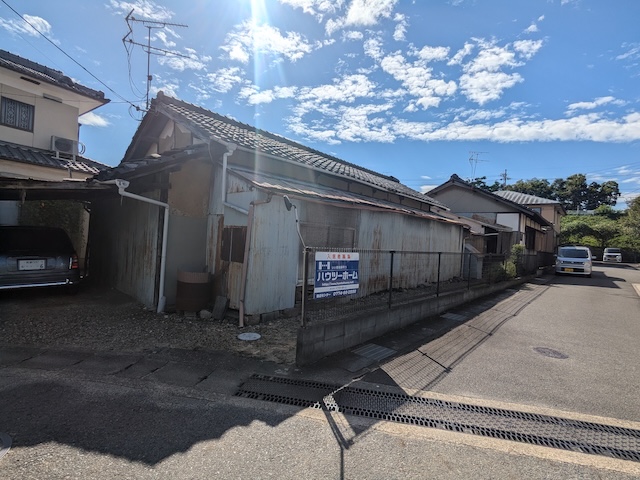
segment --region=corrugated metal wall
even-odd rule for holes
[[[274,196],[269,203],[255,205],[251,232],[249,257],[250,261],[248,270],[245,299],[245,313],[249,315],[259,313],[270,312],[293,307],[295,303],[295,292],[297,280],[297,271],[298,257],[302,247],[296,229],[294,210],[287,211],[281,196]]]

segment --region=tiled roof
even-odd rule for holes
[[[394,177],[386,176],[318,151],[288,139],[256,128],[197,106],[166,96],[161,91],[152,103],[151,111],[156,110],[164,113],[175,121],[184,125],[202,139],[208,139],[213,137],[222,142],[233,143],[242,148],[254,150],[286,160],[294,162],[338,176],[347,177],[405,197],[413,198],[421,202],[447,208],[441,203],[402,184]]]
[[[57,158],[51,151],[28,147],[6,142],[0,142],[0,160],[8,160],[27,164],[73,171],[94,175],[109,168],[108,166],[77,155],[74,161],[70,156]]]
[[[551,224],[539,214],[523,205],[489,191],[475,186],[469,182],[462,180],[457,174],[453,174],[448,181],[438,186],[431,190],[436,195],[448,188],[456,185],[460,187],[468,189],[480,195],[496,200],[501,203],[508,205],[521,212],[527,216],[534,219],[542,225],[549,226]]]
[[[104,93],[79,84],[75,82],[61,72],[39,64],[11,53],[4,50],[0,50],[0,66],[29,76],[33,78],[74,92],[106,103],[110,100],[104,98]]]
[[[558,204],[561,202],[536,196],[518,192],[505,190],[492,192],[501,197],[521,205],[530,205],[553,204]]]

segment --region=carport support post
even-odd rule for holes
[[[303,253],[303,268],[302,277],[301,300],[301,325],[303,328],[306,327],[306,305],[307,289],[308,267],[308,258],[309,248],[304,246]]]
[[[392,306],[392,295],[393,281],[393,277],[394,257],[395,251],[391,250],[393,251],[390,251],[390,267],[389,286],[389,290],[388,307],[391,308]]]
[[[438,252],[438,258],[437,277],[436,296],[437,297],[439,297],[440,289],[440,284],[441,264],[441,258],[442,252]]]

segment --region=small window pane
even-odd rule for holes
[[[28,131],[33,131],[34,115],[34,107],[35,106],[4,97],[3,96],[1,104],[1,114],[0,123],[15,128]]]

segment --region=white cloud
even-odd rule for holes
[[[279,0],[280,3],[289,5],[293,7],[302,9],[304,13],[310,14],[318,18],[321,22],[325,14],[333,14],[341,10],[345,0]]]
[[[467,98],[481,105],[494,100],[501,98],[503,91],[523,81],[522,77],[518,73],[508,74],[503,72],[482,71],[472,74],[474,75],[464,74],[461,76],[459,81],[461,90]]]
[[[337,124],[337,137],[341,140],[352,142],[358,142],[359,141],[389,143],[394,141],[396,137],[391,131],[391,125],[384,119],[379,117],[375,117],[376,114],[388,111],[394,107],[391,103],[381,105],[373,104],[364,104],[353,106],[342,107],[340,110],[340,118]]]
[[[615,57],[617,61],[618,60],[636,60],[640,58],[640,44],[636,43],[626,43],[621,46],[625,49],[625,52]]]
[[[229,67],[227,68],[223,68],[213,73],[208,74],[206,77],[211,84],[213,90],[221,93],[225,93],[229,91],[237,84],[242,83],[241,70],[237,67]]]
[[[626,103],[611,96],[606,96],[597,98],[593,101],[589,102],[578,102],[570,104],[567,108],[568,114],[572,114],[578,110],[592,110],[604,105],[613,104],[617,106],[621,106]]]
[[[401,14],[396,14],[393,20],[397,22],[394,32],[393,36],[394,40],[399,41],[406,41],[406,33],[408,25],[408,22],[405,15]]]
[[[366,40],[363,45],[365,54],[375,60],[380,61],[383,57],[384,53],[382,47],[382,43],[379,39],[375,38],[371,38]]]
[[[246,21],[234,29],[232,33],[228,34],[224,44],[221,48],[228,53],[230,59],[243,63],[247,63],[252,55],[259,54],[271,56],[278,58],[284,57],[293,63],[320,46],[312,46],[301,34],[294,32],[288,32],[284,35],[276,28],[266,24],[258,25],[250,21]]]
[[[457,121],[444,125],[430,123],[410,122],[399,120],[395,122],[393,131],[407,138],[426,141],[492,141],[504,143],[530,141],[572,141],[615,142],[631,142],[640,140],[640,113],[632,113],[620,119],[607,119],[594,114],[582,115],[566,119],[553,120],[525,121],[515,117],[495,124],[485,123],[473,124],[461,121]]]
[[[352,40],[359,41],[363,39],[364,37],[363,33],[358,31],[347,31],[343,33],[343,40]]]
[[[33,16],[25,14],[23,17],[27,22],[20,19],[12,20],[8,20],[0,17],[0,27],[15,35],[26,35],[35,37],[39,36],[39,32],[47,36],[51,35],[52,28],[48,21],[41,17]]]
[[[297,87],[276,87],[273,89],[261,91],[258,86],[253,85],[242,88],[238,97],[246,99],[247,103],[251,105],[270,103],[277,99],[291,98],[294,97],[297,91]]]
[[[505,90],[511,88],[524,80],[519,73],[505,73],[503,69],[512,69],[524,65],[524,60],[529,60],[542,46],[542,42],[530,40],[519,41],[503,46],[497,45],[495,41],[488,42],[481,39],[475,39],[476,45],[479,51],[477,56],[465,64],[461,62],[476,49],[468,44],[462,50],[457,53],[449,64],[461,63],[464,72],[459,81],[461,91],[469,99],[481,105],[500,98]]]
[[[390,18],[394,8],[399,0],[352,0],[347,10],[346,16],[335,19],[328,20],[325,25],[326,34],[331,35],[336,31],[345,28],[371,27],[377,24],[381,18]]]
[[[417,56],[422,60],[426,62],[433,61],[439,61],[446,60],[449,52],[449,47],[436,47],[424,46],[420,51],[416,52],[416,56]]]
[[[524,33],[534,33],[540,31],[536,22],[532,22],[532,23],[528,28],[524,30]],[[545,15],[542,15],[538,17],[537,21],[538,23],[543,21],[545,17],[543,16]]]
[[[407,107],[407,111],[414,111],[419,108],[424,109],[439,106],[442,97],[452,96],[456,92],[457,86],[453,81],[447,81],[433,77],[432,68],[428,66],[428,60],[445,60],[448,52],[448,48],[440,47],[425,47],[414,54],[418,56],[418,61],[409,64],[400,52],[383,57],[379,64],[383,70],[401,83],[402,87],[414,98]]]
[[[330,102],[351,103],[360,98],[374,97],[374,85],[365,75],[347,75],[336,81],[330,85],[323,85],[316,87],[311,87],[301,88],[298,99],[302,101],[312,102],[317,104],[325,102]]]
[[[155,32],[155,37],[159,39],[161,41],[165,48],[173,48],[177,45],[174,41],[169,39],[169,37],[165,31],[157,31],[159,32]]]
[[[81,116],[80,116],[78,120],[80,124],[88,126],[102,127],[106,127],[110,125],[110,122],[106,118],[99,115],[93,112],[89,112]]]
[[[171,20],[174,14],[172,11],[149,0],[138,0],[131,2],[126,1],[110,0],[108,7],[115,11],[116,14],[120,14],[124,13],[128,14],[133,10],[132,17],[140,19],[145,19],[159,21],[167,21]]]
[[[466,42],[464,47],[457,51],[455,55],[452,57],[448,63],[448,65],[457,65],[461,64],[463,59],[472,53],[474,49],[474,44]]]
[[[200,57],[191,49],[186,49],[186,53],[190,56],[183,56],[183,54],[177,55],[173,55],[169,54],[158,58],[158,63],[161,65],[165,65],[174,70],[181,72],[187,70],[203,70],[206,66],[207,63],[211,61],[211,57],[205,56]]]
[[[540,40],[532,41],[534,40],[524,40],[522,41],[514,41],[513,46],[514,50],[521,55],[524,59],[528,60],[532,58],[543,46],[543,42]]]

